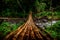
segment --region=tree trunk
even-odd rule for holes
[[[12,32],[5,37],[4,40],[55,40],[48,34],[50,33],[48,33],[42,29],[41,28],[39,29],[35,24],[32,18],[32,11],[28,12],[30,13],[29,16],[29,17],[26,23],[21,26],[15,31]],[[45,32],[45,33],[44,34],[44,32]]]

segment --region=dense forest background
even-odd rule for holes
[[[24,16],[27,15],[26,13],[31,9],[32,10],[36,13],[37,11],[41,12],[39,11],[51,11],[49,10],[53,11],[52,10],[55,12],[60,11],[60,0],[32,0],[34,1],[30,0],[1,0],[0,3],[0,8],[1,12],[0,10],[0,16],[11,17],[20,17],[24,15]],[[24,13],[25,13],[25,14],[21,14]],[[3,14],[4,14],[4,15],[3,16]],[[55,15],[56,15],[56,14],[55,13]],[[57,15],[58,15],[58,14],[57,13]]]
[[[55,38],[57,39],[60,40],[60,31],[59,30],[60,30],[60,0],[0,0],[0,19],[1,21],[0,21],[0,39],[4,38],[8,33],[10,33],[11,31],[16,30],[22,24],[27,20],[27,17],[29,13],[28,13],[31,10],[33,12],[33,18],[35,22],[37,20],[36,24],[40,20],[40,21],[43,20],[43,23],[46,23],[46,21],[45,20],[47,20],[47,22],[51,23],[50,25],[46,26],[44,28],[46,31],[49,32],[53,38]],[[20,21],[17,19],[18,23],[15,23],[15,21],[14,22],[9,21],[9,22],[5,21],[5,19],[1,19],[1,18],[5,18],[6,17],[6,18],[23,18],[23,19],[20,19]],[[52,22],[55,21],[57,22],[53,24]],[[35,20],[35,19],[37,19]],[[24,20],[23,20],[24,19]],[[26,20],[25,20],[26,19]],[[44,20],[43,19],[44,19]]]

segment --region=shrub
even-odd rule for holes
[[[57,22],[53,25],[49,27],[46,28],[46,31],[49,32],[50,32],[51,36],[58,39],[59,40],[60,40],[60,21]]]

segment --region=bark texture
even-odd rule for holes
[[[40,29],[35,25],[33,20],[32,17],[32,12],[30,10],[29,14],[30,13],[29,17],[26,23],[19,27],[17,30],[12,32],[5,37],[4,40],[55,40],[48,34],[50,33],[48,33],[42,29],[40,27]]]

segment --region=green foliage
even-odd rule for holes
[[[15,24],[11,24],[11,26],[10,24],[11,30],[15,30],[19,27],[18,26],[15,22]]]
[[[52,16],[52,12],[47,11],[49,12],[45,11],[44,11],[36,14],[35,15],[36,17],[40,17],[47,16],[47,17]]]
[[[21,18],[25,18],[29,15],[26,13],[20,12],[15,16],[17,16]]]
[[[26,12],[24,15],[23,11],[28,12],[30,10],[34,10],[34,13],[37,9],[38,12],[46,10],[48,10],[48,12],[45,14],[46,13],[44,12],[41,13],[45,13],[42,15],[46,14],[44,15],[48,15],[48,16],[52,14],[49,12],[49,9],[51,7],[49,7],[51,3],[51,0],[32,0],[34,1],[30,0],[25,0],[27,1],[23,0],[18,0],[20,2],[17,2],[17,0],[7,0],[3,0],[4,3],[2,4],[6,6],[2,7],[3,10],[0,14],[0,16],[9,17],[26,17],[27,16]],[[59,8],[60,10],[60,6],[59,5],[56,7],[56,11],[57,10],[60,11]],[[59,15],[58,17],[60,17]],[[36,10],[35,11],[35,9],[36,9]],[[54,12],[54,14],[55,14],[55,13]]]
[[[1,36],[5,36],[6,35],[12,31],[17,29],[17,28],[25,22],[22,21],[16,24],[16,23],[13,24],[9,22],[3,22],[0,26],[0,32],[3,34],[0,34]]]
[[[16,10],[12,10],[8,8],[5,10],[3,10],[1,14],[0,15],[0,16],[5,17],[18,17],[22,18],[27,17],[28,14],[26,13],[20,12],[14,11]]]
[[[4,0],[6,4],[7,3],[9,2],[13,0]]]
[[[43,11],[44,11],[46,7],[46,3],[40,3],[40,10]]]
[[[7,9],[3,11],[1,15],[7,17],[5,16],[10,16],[11,14],[11,13],[10,9]]]
[[[39,18],[40,18],[44,16],[48,17],[48,19],[51,19],[52,18],[52,14],[54,19],[60,18],[60,12],[56,11],[58,12],[54,11],[56,12],[46,11],[41,12],[34,15]]]
[[[48,12],[44,11],[36,14],[35,13],[35,17],[42,18],[40,17],[47,16],[46,12],[47,13]]]
[[[56,11],[60,11],[60,6],[57,6],[56,9]]]
[[[20,21],[17,25],[19,26],[23,24],[24,22],[25,21]]]
[[[46,7],[46,3],[41,2],[43,3],[41,3],[37,0],[36,0],[35,5],[37,11],[44,11]]]
[[[52,24],[52,27],[50,26],[45,29],[47,30],[45,31],[50,32],[51,36],[58,39],[59,40],[60,40],[60,21],[56,22],[53,26]]]
[[[4,33],[2,34],[5,35],[12,30],[10,28],[10,23],[6,22],[3,22],[0,26],[0,32]]]

